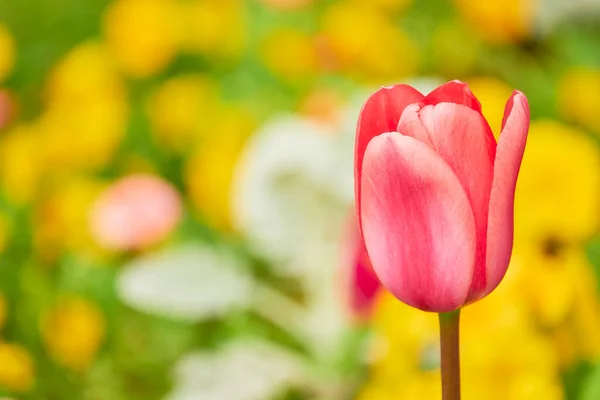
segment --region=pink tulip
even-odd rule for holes
[[[529,124],[529,107],[526,97],[516,90],[506,104],[500,137],[497,143],[487,122],[481,112],[481,106],[466,84],[459,81],[450,81],[425,96],[406,84],[382,88],[368,99],[360,114],[357,131],[355,151],[355,190],[358,215],[367,250],[375,271],[381,282],[395,297],[409,305],[426,311],[449,312],[482,298],[495,289],[505,275],[512,251],[514,195],[517,177],[524,151]]]
[[[105,192],[100,197],[93,208],[91,216],[91,231],[93,236],[102,247],[114,250],[138,250],[156,244],[167,237],[175,228],[181,217],[182,211],[181,201],[178,193],[169,183],[156,176],[139,174],[123,178],[115,183]]]
[[[361,322],[369,319],[374,305],[381,289],[381,285],[374,271],[366,250],[362,236],[354,217],[351,222],[347,228],[346,235],[342,244],[343,246],[342,262],[343,284],[344,302],[349,312],[352,319],[357,322]]]

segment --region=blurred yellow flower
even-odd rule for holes
[[[211,128],[217,110],[219,93],[215,83],[206,77],[199,75],[179,75],[171,78],[162,84],[152,95],[148,103],[147,113],[152,125],[152,130],[160,144],[176,150],[186,150],[205,134],[214,134]]]
[[[14,64],[15,58],[15,44],[12,36],[8,29],[5,25],[0,22],[0,82],[3,82],[9,75],[12,70]]]
[[[0,343],[0,386],[11,391],[24,392],[30,389],[34,382],[34,362],[29,352],[23,347],[17,344],[4,343]]]
[[[106,165],[118,148],[125,134],[128,114],[127,98],[124,84],[118,75],[118,71],[105,50],[101,45],[93,42],[86,42],[73,49],[62,61],[57,64],[49,79],[46,94],[47,106],[39,122],[41,136],[39,146],[45,154],[45,160],[51,169],[70,171],[74,168],[93,169]]]
[[[600,358],[600,344],[597,339],[600,334],[600,305],[595,287],[593,291],[585,289],[580,293],[576,293],[575,303],[566,323],[555,328],[551,333],[558,349],[559,349],[563,364],[565,369],[574,365],[579,362],[584,361],[592,363],[597,363]],[[589,282],[594,282],[591,278]]]
[[[564,368],[582,360],[595,361],[600,355],[600,343],[596,340],[600,332],[600,300],[597,292],[595,276],[581,245],[559,244],[541,246],[536,243],[517,243],[509,271],[511,291],[510,296],[514,299],[520,299],[530,311],[534,321],[554,342]]]
[[[54,67],[46,85],[45,96],[48,103],[52,104],[57,103],[72,106],[94,101],[97,97],[112,97],[119,98],[124,96],[124,86],[116,67],[105,47],[101,44],[93,41],[81,43],[69,51]]]
[[[101,310],[93,303],[83,298],[75,297],[69,297],[60,300],[57,305],[44,316],[41,322],[41,327],[43,339],[48,352],[57,363],[77,371],[81,371],[87,368],[93,360],[102,342],[105,332],[105,321]]]
[[[184,0],[181,6],[181,24],[183,33],[183,48],[188,51],[203,54],[209,56],[229,59],[238,57],[242,53],[246,40],[246,27],[244,2],[240,0]]]
[[[318,61],[316,49],[316,44],[314,38],[310,35],[299,30],[291,28],[281,28],[272,32],[261,42],[261,54],[265,64],[274,75],[286,81],[301,81],[311,77],[315,73],[318,66]]]
[[[43,149],[40,146],[38,137],[36,127],[32,125],[20,125],[13,129],[4,136],[0,138],[0,179],[4,193],[10,201],[19,204],[29,203],[37,193],[43,172],[43,165],[41,153]]]
[[[519,243],[515,244],[515,252],[510,268],[519,276],[515,295],[523,297],[539,323],[548,328],[555,327],[565,322],[574,308],[577,294],[583,289],[580,284],[581,276],[590,277],[585,273],[592,270],[581,247],[558,242],[554,243],[549,239],[544,243],[535,243],[531,242]]]
[[[551,343],[533,328],[521,303],[512,300],[507,291],[499,289],[480,302],[463,309],[461,317],[461,359],[463,394],[465,400],[486,398],[492,400],[496,399],[533,400],[538,398],[560,400],[563,396],[558,371],[558,357]],[[423,312],[406,306],[388,294],[384,294],[376,310],[374,328],[379,348],[375,353],[375,362],[371,372],[371,376],[358,400],[382,400],[391,398],[437,400],[441,395],[439,363],[439,340],[437,314]]]
[[[365,80],[374,81],[389,80],[413,74],[417,70],[419,54],[417,47],[410,38],[391,21],[387,14],[365,4],[338,2],[329,7],[324,14],[321,23],[323,38],[327,51],[331,53],[333,66],[356,73]]]
[[[595,131],[600,134],[600,119],[597,112],[600,108],[600,75],[600,69],[584,68],[571,68],[560,79],[558,87],[558,104],[560,111],[563,115],[584,126]]]
[[[494,44],[502,44],[520,41],[528,37],[531,33],[534,27],[534,19],[538,10],[538,0],[485,1],[477,0],[453,0],[459,12],[466,19],[481,36],[485,40]]]
[[[550,120],[532,122],[515,196],[515,238],[523,243],[576,242],[586,239],[596,232],[600,218],[600,153],[595,143],[583,133],[575,129]]]
[[[467,80],[472,91],[482,104],[482,110],[491,128],[497,140],[499,136],[501,129],[505,106],[513,91],[510,86],[498,79],[487,77],[480,77]]]
[[[578,359],[582,359],[596,363],[600,360],[600,341],[597,340],[600,335],[600,301],[598,293],[597,279],[592,270],[589,263],[579,276],[573,309],[568,322],[568,328],[570,332],[568,344],[574,348],[572,353],[576,354]]]
[[[108,47],[124,71],[131,76],[138,78],[144,78],[158,73],[168,66],[175,57],[181,40],[179,6],[178,0],[116,0],[107,8],[103,22],[104,33]]]
[[[98,256],[106,255],[94,241],[89,228],[90,213],[95,200],[105,187],[104,183],[90,179],[73,177],[57,184],[49,195],[34,212],[34,243],[38,252],[46,259],[53,259],[65,250],[78,252],[89,255]]]
[[[214,135],[198,146],[193,155],[188,159],[185,169],[185,182],[192,202],[195,207],[212,225],[221,229],[230,229],[230,194],[234,169],[246,141],[255,127],[255,121],[245,112],[238,109],[230,109],[219,115],[219,121],[214,128],[218,135]]]

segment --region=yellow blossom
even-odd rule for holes
[[[110,5],[105,14],[103,24],[104,32],[107,43],[113,55],[126,73],[137,78],[143,78],[158,73],[168,66],[175,57],[180,41],[179,3],[175,0],[116,0]]]
[[[574,348],[570,351],[577,356],[577,359],[582,359],[591,362],[598,362],[600,359],[600,343],[597,339],[600,335],[600,299],[598,294],[597,281],[591,265],[587,261],[578,266],[577,277],[575,284],[575,292],[573,306],[566,325],[569,332],[569,339],[566,345]]]
[[[119,98],[124,96],[124,87],[115,65],[105,47],[100,43],[93,41],[88,41],[80,44],[68,52],[53,69],[46,85],[45,96],[48,103],[66,103],[71,106],[93,101],[99,97],[108,97]]]
[[[583,268],[589,268],[585,260],[585,256],[577,246],[571,246],[567,249],[565,244],[541,243],[533,243],[528,242],[517,244],[510,269],[518,271],[519,281],[518,295],[524,297],[540,323],[547,327],[553,327],[564,322],[574,305],[575,295],[578,288],[576,283]],[[550,246],[564,246],[554,249]]]
[[[50,76],[46,92],[46,100],[47,106],[40,119],[39,126],[41,136],[39,145],[44,153],[44,157],[48,167],[54,170],[91,169],[102,167],[108,163],[118,148],[125,134],[128,114],[128,107],[124,84],[104,47],[94,42],[87,42],[76,47],[59,62]]]
[[[534,321],[552,339],[559,354],[563,367],[568,367],[582,359],[594,362],[600,355],[600,345],[595,338],[600,334],[600,300],[597,293],[594,274],[581,245],[564,243],[525,243],[516,244],[508,274],[513,277],[510,295],[513,299],[520,299],[530,311]]]
[[[25,204],[30,202],[34,198],[37,193],[43,172],[43,164],[41,155],[42,149],[39,143],[36,127],[32,125],[20,125],[17,126],[0,139],[0,179],[4,193],[10,201],[19,204]]]
[[[505,106],[512,93],[511,87],[498,79],[486,77],[468,79],[469,85],[473,93],[480,101],[482,105],[482,110],[496,138],[498,138],[500,134]]]
[[[169,79],[156,90],[151,97],[147,109],[147,113],[152,125],[152,130],[160,144],[178,150],[186,150],[202,136],[209,133],[213,134],[216,132],[208,132],[217,111],[218,101],[218,90],[215,83],[200,75],[181,75]]]
[[[91,364],[102,342],[105,332],[105,321],[101,310],[93,303],[83,298],[75,297],[69,297],[60,300],[53,309],[48,312],[41,321],[42,334],[47,351],[57,363],[77,371],[82,371]]]
[[[308,34],[296,29],[288,28],[282,28],[272,32],[264,40],[261,45],[261,53],[265,64],[275,75],[284,80],[294,82],[305,79],[309,77],[317,71],[318,63],[315,42],[313,38]]]
[[[29,352],[23,347],[17,344],[4,343],[0,343],[0,387],[3,387],[11,391],[24,392],[28,390],[32,387],[34,380],[34,362]]]
[[[57,256],[64,250],[80,252],[95,256],[105,255],[95,243],[91,235],[89,228],[90,211],[95,201],[105,186],[102,182],[83,178],[70,178],[66,181],[57,183],[48,197],[39,205],[34,214],[34,241],[37,249],[44,258],[51,259]]]
[[[532,122],[527,147],[522,164],[516,191],[515,208],[515,233],[518,240],[523,240],[527,243],[542,243],[549,239],[565,242],[580,241],[592,235],[597,230],[600,215],[600,151],[592,140],[580,131],[553,121],[546,120]]]
[[[558,87],[558,104],[560,111],[563,115],[584,126],[595,131],[600,134],[600,119],[597,112],[600,108],[600,75],[600,69],[588,68],[574,68],[568,70],[560,79]]]
[[[532,32],[534,25],[534,19],[538,10],[538,0],[485,1],[477,0],[453,0],[458,10],[480,35],[484,39],[491,43],[498,44],[517,42],[527,38]]]
[[[243,0],[186,0],[182,2],[181,21],[183,33],[183,46],[185,50],[213,57],[219,57],[228,59],[240,56],[246,42],[245,9]]]
[[[365,4],[359,3],[345,3],[339,2],[332,5],[324,14],[321,23],[323,37],[326,47],[330,51],[333,58],[332,63],[343,70],[348,70],[369,81],[376,81],[388,80],[412,74],[416,71],[419,56],[417,47],[409,37],[393,23],[387,14]]]
[[[529,320],[521,302],[512,300],[507,291],[499,289],[480,302],[463,309],[461,317],[461,360],[463,395],[464,400],[489,399],[531,400],[539,398],[558,400],[563,399],[558,370],[558,357],[550,341],[534,329]],[[426,313],[406,306],[388,294],[384,294],[376,310],[374,329],[379,346],[369,380],[357,399],[364,400],[381,400],[391,398],[434,400],[441,397],[439,362],[439,339],[437,315],[433,313]]]
[[[230,229],[230,193],[234,169],[244,145],[255,126],[252,118],[243,111],[233,109],[220,115],[219,122],[214,128],[219,134],[208,138],[204,143],[200,144],[192,156],[188,159],[185,170],[185,180],[192,202],[196,208],[212,225],[222,229]]]
[[[12,70],[14,64],[15,58],[15,44],[11,34],[6,26],[0,22],[0,82],[4,81],[8,76]]]

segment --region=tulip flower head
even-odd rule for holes
[[[505,275],[512,251],[514,194],[517,177],[524,151],[529,125],[529,107],[526,97],[516,90],[506,104],[500,137],[497,143],[481,110],[481,105],[464,82],[450,81],[425,96],[408,85],[384,87],[371,96],[364,105],[358,121],[355,149],[355,191],[358,216],[367,251],[375,272],[383,285],[397,298],[407,304],[425,311],[450,312],[484,297],[494,290]]]

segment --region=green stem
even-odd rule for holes
[[[440,331],[441,353],[442,396],[442,400],[460,400],[460,368],[459,345],[459,324],[460,310],[448,313],[439,313]]]

